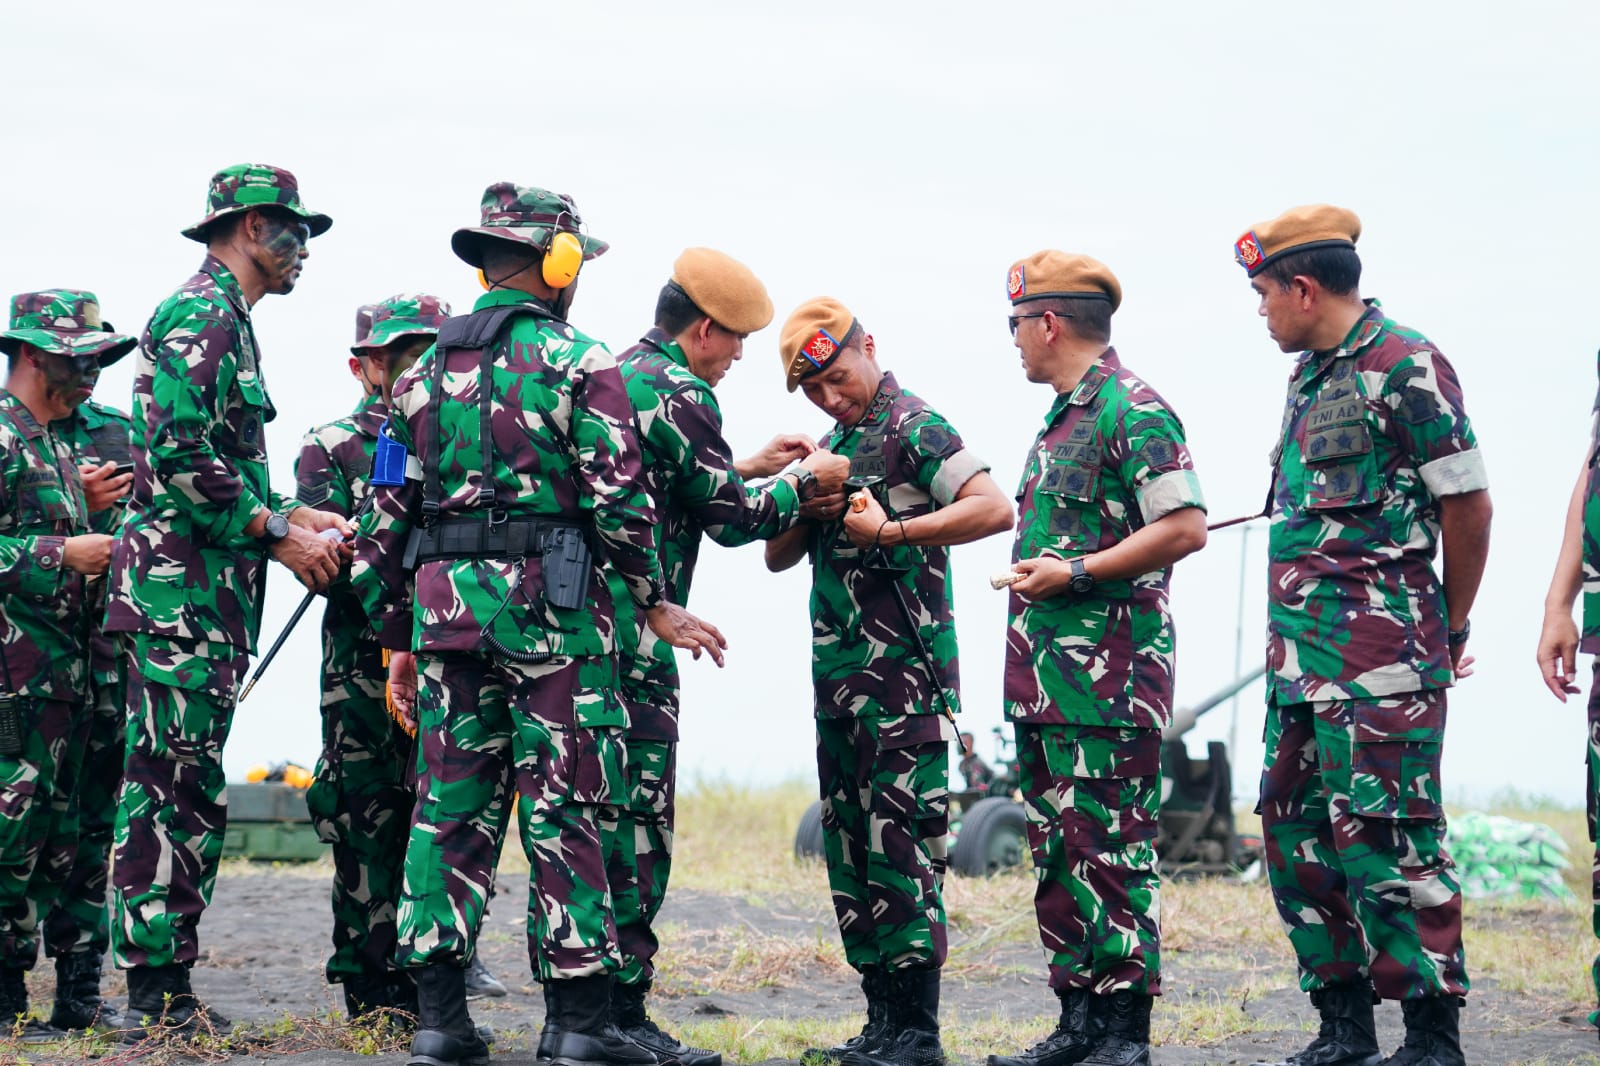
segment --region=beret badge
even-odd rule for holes
[[[1258,239],[1252,230],[1246,233],[1235,242],[1235,260],[1246,269],[1252,268],[1262,260],[1263,254]]]
[[[1024,267],[1020,264],[1013,267],[1009,273],[1007,283],[1008,297],[1013,300],[1024,292],[1025,286]]]
[[[821,328],[801,347],[801,354],[816,367],[820,369],[833,357],[840,347],[838,340],[825,329]]]

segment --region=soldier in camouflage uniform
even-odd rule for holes
[[[1388,1064],[1461,1064],[1458,1015],[1468,983],[1461,938],[1461,895],[1445,843],[1440,777],[1446,689],[1471,666],[1463,655],[1471,610],[1487,553],[1490,512],[1486,475],[1452,366],[1424,336],[1395,322],[1359,294],[1358,219],[1348,210],[1321,205],[1294,209],[1237,239],[1235,257],[1247,269],[1270,335],[1285,353],[1295,353],[1269,497],[1268,699],[1261,804],[1269,880],[1307,991],[1323,1016],[1321,1033],[1294,1062],[1370,1064],[1379,1060],[1371,1010],[1375,997],[1402,1000],[1406,1042]],[[1443,581],[1432,562],[1442,543]]]
[[[127,485],[127,476],[115,476],[113,462],[74,469],[77,454],[53,428],[90,395],[101,367],[129,352],[137,341],[104,329],[94,293],[74,290],[52,290],[13,297],[9,329],[0,338],[9,365],[5,387],[0,393],[0,696],[0,1032],[31,1044],[64,1037],[62,1029],[30,1019],[25,974],[37,962],[40,918],[49,911],[78,860],[78,820],[72,807],[73,789],[87,749],[93,709],[90,703],[90,579],[104,573],[110,557],[111,536],[90,528]],[[99,955],[92,970],[98,990]]]
[[[332,223],[302,205],[291,173],[250,163],[224,169],[212,178],[206,216],[183,234],[208,246],[200,271],[157,307],[142,338],[134,386],[134,484],[127,516],[114,547],[106,630],[122,634],[128,682],[127,750],[111,877],[116,911],[111,940],[117,965],[128,970],[130,1014],[151,1019],[149,1027],[188,1035],[227,1024],[212,1011],[208,1020],[190,986],[189,968],[198,956],[197,925],[213,890],[227,820],[221,754],[232,720],[236,691],[259,631],[268,556],[286,565],[309,587],[324,588],[340,568],[340,550],[319,531],[352,532],[343,518],[298,504],[269,488],[264,433],[274,415],[249,314],[262,295],[292,291],[311,239]]]
[[[99,995],[102,960],[109,946],[107,895],[109,858],[125,753],[126,691],[115,640],[103,631],[106,581],[90,581],[86,609],[90,619],[90,723],[84,759],[67,791],[73,795],[78,838],[77,854],[56,903],[44,922],[45,951],[55,959],[56,992],[50,1025],[67,1030],[121,1028],[122,1015]],[[50,427],[83,465],[131,469],[131,422],[125,413],[88,399]],[[126,495],[89,517],[93,532],[114,535],[121,525]],[[117,473],[119,493],[131,486],[132,472]],[[102,357],[102,368],[115,360]]]
[[[660,522],[658,550],[667,599],[686,605],[703,532],[723,546],[738,546],[781,533],[796,522],[801,496],[839,493],[849,462],[814,449],[814,443],[799,434],[775,437],[759,454],[736,463],[722,433],[722,414],[712,390],[742,353],[744,338],[769,324],[773,308],[760,281],[743,265],[714,249],[694,248],[682,253],[658,299],[653,329],[617,358],[640,424],[646,484]],[[717,1066],[721,1055],[683,1045],[650,1020],[644,1004],[653,979],[657,940],[651,926],[664,898],[671,867],[679,684],[672,648],[651,635],[635,612],[630,618],[621,576],[611,575],[612,595],[619,607],[618,638],[622,698],[628,713],[627,746],[628,804],[618,806],[618,823],[606,826],[607,864],[624,964],[612,997],[614,1020],[628,1037],[686,1066]],[[763,485],[747,484],[744,478],[777,476]]]
[[[1591,439],[1568,505],[1561,548],[1545,603],[1544,618],[1536,657],[1546,686],[1561,701],[1582,690],[1575,685],[1578,653],[1600,653],[1600,394],[1596,394]],[[1600,818],[1600,658],[1595,660],[1588,701],[1587,810],[1590,841],[1600,840],[1596,825]],[[1600,844],[1596,845],[1592,869],[1592,929],[1600,938]],[[1591,965],[1591,980],[1600,1003],[1600,954]],[[1573,621],[1573,605],[1582,591],[1582,631]],[[1590,1013],[1590,1025],[1600,1025],[1600,1009]]]
[[[329,983],[342,984],[350,1018],[385,1006],[415,1013],[415,987],[409,975],[395,969],[396,918],[410,817],[415,798],[412,786],[414,743],[386,706],[387,661],[383,648],[372,635],[362,605],[345,577],[330,585],[322,628],[322,696],[323,750],[306,800],[320,837],[331,846],[335,872],[332,895],[334,950],[325,968]],[[356,343],[350,348],[350,370],[362,387],[362,399],[350,415],[307,432],[295,466],[298,501],[352,520],[366,506],[380,430],[385,425],[393,383],[431,343],[450,310],[448,303],[427,294],[400,294],[358,310]]]
[[[847,960],[861,975],[868,1020],[861,1034],[833,1047],[807,1051],[808,1059],[860,1063],[934,1064],[944,1061],[937,1020],[940,970],[947,948],[941,885],[946,859],[948,757],[960,698],[948,548],[1011,528],[1011,503],[947,421],[878,366],[874,341],[843,303],[823,297],[802,304],[783,325],[779,348],[790,392],[798,387],[836,422],[821,447],[848,458],[857,503],[847,505],[844,494],[821,494],[801,508],[808,521],[768,543],[766,565],[782,571],[809,555],[812,565],[813,672],[823,833],[829,880]]]
[[[437,343],[397,385],[391,410],[391,433],[416,458],[420,479],[376,490],[352,576],[379,640],[392,651],[391,678],[402,682],[416,655],[419,798],[406,857],[397,960],[416,974],[421,1027],[412,1041],[412,1063],[481,1062],[488,1053],[467,1012],[463,967],[471,957],[513,793],[532,876],[528,947],[539,979],[548,983],[559,1030],[550,1050],[554,1061],[652,1065],[656,1058],[622,1036],[608,1018],[612,976],[622,967],[599,830],[606,807],[624,803],[624,710],[616,689],[614,603],[599,561],[601,551],[654,631],[670,643],[721,658],[721,636],[663,598],[651,503],[644,483],[634,415],[611,353],[566,322],[580,264],[608,247],[584,233],[571,199],[502,182],[484,192],[481,226],[458,230],[451,242],[458,256],[482,271],[489,289],[469,315],[446,320]],[[396,702],[411,711],[406,684],[396,684]]]
[[[1172,565],[1206,543],[1205,503],[1178,417],[1150,386],[1124,366],[1111,343],[1111,318],[1120,305],[1121,286],[1109,268],[1088,256],[1044,250],[1012,265],[1008,277],[1012,332],[1028,381],[1051,386],[1057,394],[1027,459],[1017,495],[1020,508],[1009,600],[1004,689],[1006,718],[1015,724],[1020,779],[1037,881],[1035,907],[1052,989],[1060,1001],[1059,1025],[1043,1041],[1017,1056],[989,1056],[990,1066],[1061,1066],[1077,1062],[1123,1066],[1149,1063],[1149,1016],[1160,982],[1159,882],[1155,850],[1160,784],[1161,729],[1170,722],[1174,682],[1174,632],[1167,598]]]

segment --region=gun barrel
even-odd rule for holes
[[[1192,730],[1198,719],[1229,699],[1264,675],[1267,668],[1263,665],[1240,677],[1196,704],[1180,708],[1174,712],[1172,721],[1163,731],[1163,740],[1177,739]]]

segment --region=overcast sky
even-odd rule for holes
[[[1490,567],[1472,621],[1479,672],[1453,693],[1444,771],[1447,794],[1483,797],[1503,786],[1581,804],[1584,719],[1581,702],[1559,706],[1540,685],[1532,656],[1567,494],[1584,456],[1600,332],[1594,301],[1600,8],[1584,3],[1101,4],[450,4],[287,3],[6,5],[0,11],[0,109],[8,134],[0,212],[0,293],[67,285],[97,290],[108,318],[132,333],[202,257],[177,231],[201,218],[208,175],[236,161],[270,162],[297,173],[308,205],[333,217],[292,296],[265,298],[254,316],[278,418],[267,430],[275,485],[288,491],[301,432],[346,413],[359,393],[345,368],[355,306],[400,290],[430,290],[468,308],[478,286],[447,243],[453,228],[476,223],[481,189],[503,179],[569,192],[611,252],[586,267],[572,321],[619,351],[644,332],[673,258],[687,245],[713,245],[743,259],[766,281],[781,319],[802,300],[827,293],[846,302],[877,340],[881,362],[949,418],[1010,491],[1052,395],[1024,380],[1005,325],[1004,277],[1010,262],[1046,246],[1095,255],[1117,271],[1126,295],[1113,327],[1118,353],[1181,413],[1215,518],[1259,507],[1290,362],[1268,339],[1230,244],[1241,231],[1294,205],[1328,200],[1362,216],[1363,291],[1438,344],[1457,366],[1490,471],[1496,514]],[[686,662],[682,764],[688,775],[759,781],[813,776],[806,570],[767,576],[759,549],[706,547],[691,605],[731,637],[727,669]],[[1243,536],[1229,531],[1175,573],[1179,702],[1197,700],[1233,675]],[[310,618],[237,717],[225,764],[234,779],[255,761],[317,757],[317,626]],[[1004,537],[954,550],[966,726],[984,737],[1001,718],[1004,597],[986,584],[1010,556]],[[734,450],[746,454],[779,430],[826,431],[826,417],[783,389],[774,327],[754,336],[719,392]],[[1258,523],[1244,544],[1243,663],[1261,661],[1266,529]],[[1251,794],[1260,769],[1261,685],[1241,699],[1235,784]],[[263,649],[301,597],[287,570],[272,568]],[[128,408],[132,358],[104,376],[98,398]],[[1228,734],[1226,707],[1195,738]]]

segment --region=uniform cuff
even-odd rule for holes
[[[1196,472],[1189,470],[1179,470],[1162,474],[1140,486],[1135,493],[1143,522],[1148,525],[1177,510],[1192,507],[1205,511],[1206,506]]]
[[[65,538],[57,536],[40,536],[33,539],[32,555],[38,567],[48,575],[58,575],[64,568]]]
[[[940,506],[947,506],[954,502],[961,490],[972,477],[990,469],[988,464],[969,450],[963,448],[942,461],[929,489],[930,494]]]
[[[1454,453],[1424,464],[1419,471],[1425,486],[1435,498],[1488,489],[1487,474],[1481,451],[1475,448],[1470,450]]]

